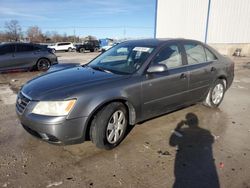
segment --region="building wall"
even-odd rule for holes
[[[156,33],[156,38],[184,38],[195,39],[199,40],[204,41],[206,25],[207,9],[208,0],[158,0],[157,12]]]
[[[250,43],[250,0],[211,0],[210,15],[209,19],[208,32],[208,38],[207,42],[210,43]]]
[[[187,38],[199,40],[204,42],[205,38],[207,18],[208,6],[209,0],[158,0],[157,12],[156,31],[156,38],[173,38],[178,37],[183,38]],[[217,44],[227,44],[250,43],[250,0],[211,0],[210,12],[208,28],[207,42]]]

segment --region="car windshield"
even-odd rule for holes
[[[141,46],[129,45],[121,44],[116,46],[105,52],[92,61],[87,65],[91,67],[91,68],[96,69],[102,71],[111,72],[117,74],[132,74],[137,71],[146,60],[156,47],[148,46]]]

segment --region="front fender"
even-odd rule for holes
[[[95,112],[106,104],[115,101],[122,101],[127,105],[128,109],[134,111],[134,116],[138,117],[136,119],[140,118],[141,112],[141,82],[136,77],[131,79],[126,79],[124,80],[102,85],[102,86],[91,88],[91,90],[81,92],[77,98],[77,103],[73,110],[70,114],[69,118],[87,117],[85,116],[91,117]],[[133,121],[135,123],[135,117]]]

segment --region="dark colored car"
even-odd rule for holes
[[[47,46],[43,45],[28,43],[2,43],[4,44],[0,44],[0,72],[3,72],[12,70],[27,69],[31,70],[35,69],[40,70],[48,70],[52,64],[58,64],[56,55],[52,53],[50,49],[47,48]]]
[[[124,138],[128,127],[142,121],[200,102],[210,107],[218,107],[222,101],[225,93],[232,83],[234,76],[234,63],[210,47],[198,41],[179,39],[164,40],[152,39],[123,42],[95,58],[88,64],[81,67],[70,68],[45,74],[30,81],[19,92],[16,105],[16,111],[24,128],[33,135],[49,142],[69,144],[82,142],[90,139],[98,147],[108,149],[116,147]]]
[[[91,52],[98,51],[100,47],[100,44],[98,40],[87,40],[89,41],[85,41],[83,44],[79,44],[75,45],[76,47],[76,51],[82,53],[83,53],[87,50],[89,50]]]

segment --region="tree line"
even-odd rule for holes
[[[23,41],[37,43],[44,43],[65,42],[73,42],[78,43],[84,41],[82,40],[91,39],[96,39],[96,37],[90,36],[88,36],[84,38],[83,39],[78,36],[63,34],[58,34],[56,31],[48,32],[43,33],[41,29],[37,26],[31,26],[25,31],[23,31],[21,26],[17,20],[12,20],[4,23],[6,24],[4,26],[5,30],[4,31],[0,31],[0,42],[6,42]]]

